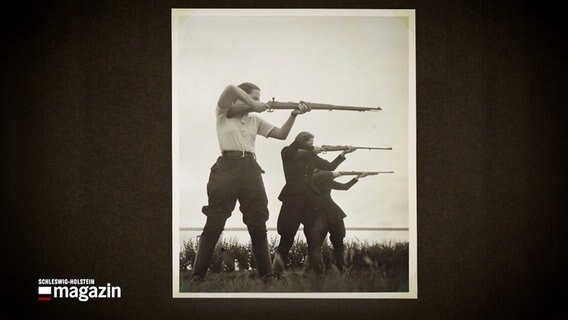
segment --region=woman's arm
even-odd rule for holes
[[[230,112],[233,117],[238,113],[244,112],[243,114],[247,112],[262,112],[266,110],[269,106],[265,103],[258,101],[253,100],[245,91],[238,87],[234,85],[228,85],[221,94],[218,101],[218,107],[221,109],[228,109],[228,117]],[[233,106],[233,104],[237,99],[243,102],[244,105]],[[235,108],[235,111],[231,111],[232,108]]]
[[[297,109],[292,111],[289,117],[281,127],[276,127],[269,133],[268,137],[269,137],[281,140],[285,140],[288,136],[295,121],[297,114],[303,114],[310,111],[312,109],[301,101]]]

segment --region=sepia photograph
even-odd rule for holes
[[[417,298],[416,161],[415,34],[414,10],[279,9],[172,9],[172,242],[173,298]]]

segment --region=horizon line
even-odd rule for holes
[[[364,231],[409,231],[409,228],[397,227],[375,227],[377,228],[369,227],[346,227],[345,230]],[[178,231],[202,231],[204,227],[180,227]],[[223,231],[248,231],[247,227],[228,227],[223,229]],[[268,227],[266,231],[277,231],[277,228],[273,227]],[[299,227],[298,231],[303,230],[303,227]]]

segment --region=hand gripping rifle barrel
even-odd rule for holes
[[[318,103],[306,102],[302,101],[302,103],[306,104],[313,110],[327,110],[331,111],[336,110],[365,112],[366,111],[378,111],[383,110],[379,107],[369,107],[349,106],[337,105]],[[272,100],[267,103],[270,107],[267,111],[271,112],[275,110],[293,110],[297,109],[299,102],[279,102],[272,98]]]
[[[364,174],[369,175],[376,175],[381,174],[394,173],[394,171],[368,171],[370,172],[364,171],[340,171],[339,173],[342,175],[360,175]]]
[[[367,150],[392,150],[392,147],[369,147],[349,146],[345,146],[337,145],[339,146],[322,145],[321,147],[323,152],[332,151],[344,151],[349,149],[350,148],[360,149]]]

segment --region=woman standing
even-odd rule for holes
[[[326,226],[326,217],[322,214],[320,206],[320,192],[312,180],[314,169],[333,170],[346,159],[345,155],[356,150],[351,148],[341,153],[337,158],[330,162],[316,155],[321,152],[321,147],[313,146],[314,136],[308,132],[300,132],[292,144],[283,148],[281,153],[286,182],[278,198],[283,202],[278,218],[277,227],[278,232],[281,237],[273,263],[273,270],[278,273],[285,269],[288,254],[300,224],[304,224],[304,232],[308,245],[308,257],[312,271],[320,274],[323,270],[321,247],[327,231]]]
[[[221,155],[212,167],[207,185],[208,205],[203,206],[202,212],[208,217],[200,238],[192,276],[194,281],[203,281],[210,263],[214,248],[224,228],[225,222],[231,215],[238,199],[245,224],[251,237],[253,255],[261,278],[266,281],[273,276],[265,224],[269,216],[267,206],[268,202],[262,178],[263,171],[256,161],[255,140],[257,135],[283,140],[288,136],[297,115],[307,112],[311,109],[301,102],[279,129],[253,113],[264,112],[270,106],[260,101],[260,90],[255,84],[243,83],[238,86],[230,85],[222,93],[215,108],[217,136],[221,151]]]

